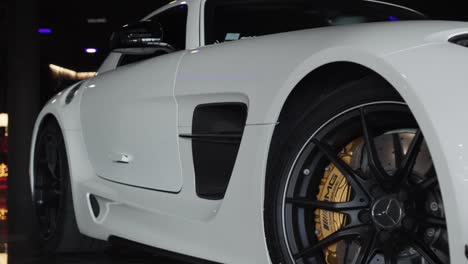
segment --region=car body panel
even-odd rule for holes
[[[270,263],[263,226],[264,187],[269,149],[278,118],[289,95],[300,81],[311,72],[326,64],[343,61],[356,63],[371,69],[391,83],[409,105],[425,135],[435,163],[443,196],[449,229],[451,263],[467,263],[463,246],[468,243],[468,213],[464,210],[468,201],[468,159],[467,118],[468,76],[465,71],[468,67],[468,49],[446,42],[450,37],[468,32],[467,22],[418,22],[378,23],[317,29],[286,33],[191,49],[181,53],[164,56],[105,73],[84,83],[72,102],[67,106],[63,100],[70,88],[50,100],[40,114],[34,132],[34,140],[41,122],[47,116],[54,115],[62,128],[69,157],[75,210],[80,231],[87,235],[104,240],[116,236],[167,250],[222,263]],[[140,103],[140,97],[125,90],[106,88],[101,91],[89,89],[92,84],[110,86],[123,83],[152,98],[163,91],[157,89],[162,82],[168,84],[175,80],[171,90],[164,87],[164,94],[160,94],[170,105],[165,111],[174,118],[167,121],[164,135],[176,149],[171,155],[155,162],[166,168],[162,180],[139,182],[170,190],[178,190],[177,194],[132,187],[99,178],[105,158],[90,142],[101,144],[95,134],[100,126],[104,131],[115,124],[100,124],[94,112],[112,119],[114,112],[104,113],[111,109],[117,109],[118,101],[110,102],[111,108],[104,109],[109,101],[109,93],[124,94],[134,103]],[[178,134],[191,133],[193,111],[196,105],[211,102],[244,102],[249,108],[247,123],[226,195],[223,200],[205,200],[196,196],[194,178],[193,157],[190,140],[177,138]],[[120,130],[133,136],[132,126],[150,126],[153,131],[159,130],[154,116],[144,113],[133,113],[139,120],[130,127]],[[93,217],[88,200],[89,193],[97,196],[105,212],[97,219]],[[117,133],[109,132],[102,135],[118,141]],[[159,66],[166,74],[156,71]],[[167,68],[161,67],[163,60]],[[30,155],[33,160],[34,147]],[[172,73],[172,77],[163,76]]]
[[[390,55],[386,59],[391,66],[399,69],[402,78],[399,86],[408,88],[399,90],[416,116],[420,126],[424,132],[435,165],[444,202],[448,229],[452,263],[467,263],[466,257],[462,255],[468,240],[468,234],[466,226],[468,219],[468,211],[466,210],[468,202],[468,166],[468,141],[466,136],[468,132],[466,109],[466,105],[468,78],[466,71],[468,65],[465,57],[468,50],[464,47],[448,44],[432,45],[417,49],[413,49]],[[437,76],[429,79],[428,76]]]
[[[121,183],[152,189],[173,192],[179,192],[182,187],[182,179],[178,149],[177,126],[177,106],[173,96],[175,77],[179,62],[183,55],[184,51],[135,64],[121,67],[114,71],[102,74],[91,80],[82,89],[84,90],[81,105],[81,118],[83,135],[89,157],[96,173],[100,177]]]
[[[204,94],[219,94],[220,90],[226,94],[244,94],[250,103],[250,107],[247,124],[276,123],[282,104],[295,86],[299,83],[302,78],[314,69],[331,62],[348,61],[363,65],[382,64],[380,57],[388,54],[411,48],[438,43],[446,43],[447,39],[439,36],[447,37],[453,32],[466,32],[466,23],[418,21],[416,22],[384,22],[313,29],[279,34],[236,41],[228,43],[212,45],[189,51],[181,62],[175,94],[178,100],[188,96]],[[188,109],[184,108],[179,113],[179,126],[190,126],[192,109]],[[433,36],[433,32],[439,32],[438,36]],[[259,60],[263,66],[258,65]]]

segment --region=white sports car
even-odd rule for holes
[[[468,239],[468,24],[459,22],[424,21],[424,15],[404,7],[372,1],[244,0],[177,0],[154,12],[136,24],[126,25],[112,36],[113,51],[102,65],[97,76],[68,88],[51,99],[41,112],[34,131],[30,175],[40,244],[44,252],[91,250],[99,246],[99,240],[130,243],[200,261],[224,263],[355,263],[416,264],[467,263],[465,249]]]

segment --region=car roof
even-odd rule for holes
[[[195,5],[202,5],[208,1],[227,1],[225,0],[175,0],[154,11],[143,18],[142,20],[146,20],[157,14],[170,8],[176,6],[184,4]],[[359,0],[355,2],[364,2],[377,4],[390,7],[401,9],[413,14],[422,18],[426,18],[426,15],[416,10],[404,6],[391,3],[377,0]],[[234,2],[238,1],[241,2],[253,2],[257,1],[268,2],[268,1],[275,2],[279,2],[283,1],[289,3],[292,1],[290,0],[228,0]],[[310,0],[313,1],[315,0]],[[353,0],[348,0],[351,1]]]

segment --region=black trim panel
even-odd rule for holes
[[[235,102],[233,103],[224,103],[204,104],[196,107],[193,115],[192,130],[192,134],[181,134],[180,137],[192,140],[192,150],[195,173],[196,193],[200,198],[216,200],[223,199],[236,161],[246,122],[247,116],[247,104]]]
[[[182,138],[188,138],[194,140],[209,142],[216,143],[235,144],[239,144],[242,138],[242,134],[180,134],[182,135],[178,135]]]
[[[90,195],[89,196],[89,200],[94,217],[97,218],[99,217],[101,211],[100,210],[100,206],[98,201],[96,197],[92,194]]]
[[[153,247],[143,244],[129,240],[116,236],[109,236],[108,242],[116,246],[128,246],[135,249],[154,254],[159,256],[163,256],[189,263],[200,264],[221,264],[219,263],[206,260],[186,255]]]
[[[451,43],[462,46],[463,47],[468,47],[468,34],[461,34],[450,38],[448,41]]]

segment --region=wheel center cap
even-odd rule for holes
[[[402,220],[404,215],[403,205],[395,198],[391,197],[383,197],[378,200],[373,204],[372,209],[372,217],[375,224],[385,229],[392,229],[400,226]]]

